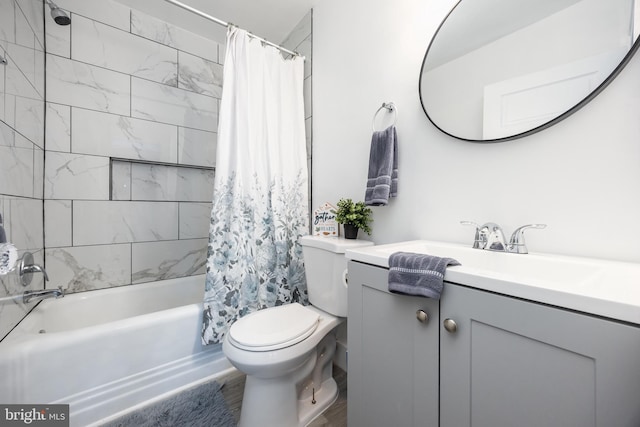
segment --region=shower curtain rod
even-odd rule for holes
[[[176,0],[163,0],[165,1],[179,7],[191,12],[204,18],[226,27],[235,26],[235,25],[224,21],[210,15],[192,7],[181,2]],[[265,39],[250,33],[249,34],[250,36],[266,44],[276,48],[282,51],[299,57],[301,57],[304,61],[305,57],[296,52],[275,44]]]

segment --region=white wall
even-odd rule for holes
[[[398,2],[375,0],[323,0],[314,8],[313,153],[313,206],[344,197],[364,199],[372,117],[382,102],[393,101],[398,106],[399,170],[399,196],[387,206],[374,208],[373,240],[378,243],[420,238],[471,244],[474,231],[459,225],[459,220],[493,221],[503,226],[507,235],[517,226],[532,222],[547,223],[547,230],[531,230],[526,238],[531,251],[569,254],[640,262],[640,87],[640,57],[636,56],[609,87],[584,108],[554,127],[523,139],[497,144],[475,144],[459,141],[439,132],[428,120],[421,109],[418,93],[418,77],[424,53],[434,31],[456,1],[452,0],[405,0]]]

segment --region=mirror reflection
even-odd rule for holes
[[[511,139],[538,131],[564,118],[595,96],[618,72],[634,50],[640,25],[634,23],[640,0],[461,0],[445,20],[434,37],[424,59],[420,79],[420,97],[427,116],[443,132],[464,140],[493,142]]]

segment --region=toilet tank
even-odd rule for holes
[[[336,316],[347,317],[347,288],[346,277],[347,261],[344,255],[346,250],[365,246],[372,246],[373,242],[355,239],[346,239],[338,237],[304,236],[299,239],[302,245],[309,300],[311,304],[320,309]]]

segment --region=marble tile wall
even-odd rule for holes
[[[46,19],[47,44],[46,161],[44,177],[46,267],[53,281],[74,292],[187,276],[204,272],[215,162],[218,107],[222,89],[222,69],[219,44],[112,1],[58,0],[57,4],[71,14],[72,22],[69,27],[61,27]]]
[[[7,65],[0,65],[0,210],[8,240],[18,248],[21,256],[26,250],[34,253],[35,263],[43,264],[43,195],[45,94],[44,89],[44,36],[42,0],[1,0],[0,5],[0,57],[7,59]],[[5,336],[26,313],[29,308],[17,302],[0,305],[0,339]],[[26,290],[44,287],[42,275],[35,275],[31,284],[25,289],[19,282],[16,271],[0,277],[0,297],[20,294]]]

